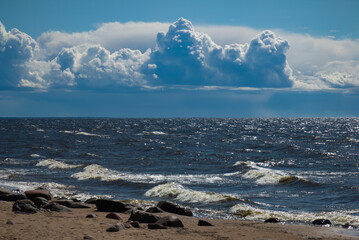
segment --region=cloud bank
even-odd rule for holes
[[[284,38],[276,36],[272,31],[266,30],[259,32],[245,44],[235,43],[247,39],[257,31],[248,28],[234,27],[203,26],[199,28],[214,35],[212,39],[208,34],[196,31],[190,21],[180,18],[174,24],[160,23],[104,23],[94,31],[75,33],[48,32],[41,35],[36,41],[26,34],[16,29],[7,32],[4,26],[0,23],[0,89],[73,89],[109,89],[125,87],[160,87],[203,86],[267,88],[314,88],[318,89],[337,88],[351,88],[359,86],[359,55],[347,49],[359,49],[359,43],[355,41],[338,41],[330,39],[315,39],[305,36],[279,32]],[[317,56],[317,64],[312,64],[308,61],[311,51],[327,50],[329,45],[330,50],[322,59]],[[292,57],[295,67],[289,66],[288,56],[292,56],[290,48],[296,49],[298,58]],[[221,45],[214,43],[217,38]],[[302,52],[306,50],[308,55]]]

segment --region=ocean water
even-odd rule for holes
[[[83,200],[95,196],[129,201],[142,206],[152,205],[161,200],[174,201],[193,209],[195,215],[213,218],[241,218],[257,220],[264,220],[270,217],[277,217],[287,222],[296,223],[308,223],[317,218],[326,218],[337,224],[350,223],[359,225],[359,118],[275,118],[271,119],[0,119],[0,186],[12,189],[26,190],[41,186],[49,187],[55,196],[82,199]]]

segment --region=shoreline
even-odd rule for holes
[[[107,232],[106,230],[109,226],[120,222],[125,223],[129,218],[131,214],[119,213],[122,220],[118,220],[106,218],[107,212],[98,211],[95,205],[90,204],[90,208],[71,208],[71,212],[59,212],[45,211],[32,214],[16,213],[12,211],[13,202],[0,201],[0,239],[8,240],[37,239],[86,239],[85,236],[92,237],[97,240],[100,239],[118,239],[119,237],[123,239],[172,239],[176,240],[191,239],[246,239],[250,240],[261,239],[293,240],[298,239],[326,239],[331,240],[338,239],[359,239],[359,234],[358,230],[350,230],[337,227],[324,227],[308,225],[301,225],[277,223],[265,223],[257,221],[228,219],[208,219],[178,215],[172,213],[164,212],[154,214],[161,217],[173,215],[179,218],[183,223],[184,227],[163,229],[148,229],[148,224],[144,223],[140,223],[140,228],[133,227],[124,229],[117,232]],[[201,219],[210,222],[214,226],[198,226],[198,219]],[[97,214],[96,218],[85,218],[90,214]],[[14,224],[9,224],[9,220]]]

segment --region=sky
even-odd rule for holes
[[[297,1],[271,0],[238,1],[233,0],[213,1],[194,0],[190,1],[138,0],[127,1],[105,0],[50,1],[46,0],[0,0],[0,117],[204,117],[359,117],[359,0],[335,0]]]

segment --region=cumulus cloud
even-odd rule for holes
[[[224,85],[248,87],[291,87],[293,84],[292,72],[286,60],[285,54],[289,46],[287,41],[277,37],[270,31],[265,31],[257,36],[248,44],[241,45],[237,44],[227,45],[222,47],[214,43],[210,37],[206,34],[195,31],[191,23],[187,20],[181,18],[170,26],[167,33],[160,32],[157,36],[157,50],[152,54],[151,61],[157,66],[156,73],[162,83],[170,84],[205,85]]]
[[[99,26],[96,30],[79,33],[48,32],[41,35],[36,41],[26,34],[16,29],[7,32],[0,22],[0,89],[30,88],[41,89],[62,88],[91,89],[121,87],[125,86],[136,87],[191,87],[201,89],[215,89],[219,87],[228,87],[228,89],[247,88],[296,88],[317,89],[358,87],[359,42],[355,40],[339,40],[316,38],[305,35],[287,33],[280,30],[276,31],[281,37],[268,30],[261,31],[243,27],[219,26],[200,26],[195,29],[190,21],[180,18],[174,23],[106,23]]]
[[[13,88],[17,86],[17,82],[22,76],[25,72],[24,66],[26,62],[30,60],[35,54],[38,50],[37,42],[28,35],[22,32],[15,28],[8,32],[6,30],[3,24],[0,21],[0,80],[0,87],[3,89]]]

